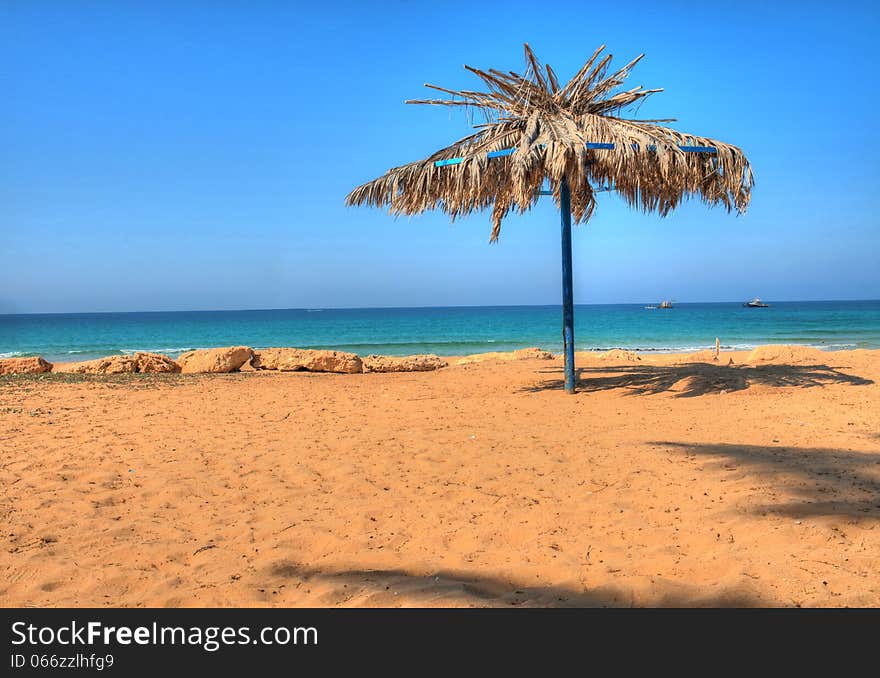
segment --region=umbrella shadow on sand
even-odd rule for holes
[[[629,395],[649,395],[667,392],[675,393],[676,397],[693,397],[714,393],[740,391],[755,385],[778,387],[813,387],[834,384],[846,384],[857,386],[874,384],[872,380],[849,374],[828,365],[720,365],[709,363],[688,363],[668,366],[630,365],[599,367],[584,367],[577,371],[577,391],[586,393],[607,390],[626,389]],[[560,376],[539,382],[523,390],[530,392],[560,389],[563,382],[561,369],[555,368],[541,373],[552,373]]]
[[[752,512],[760,514],[772,513],[797,518],[828,516],[840,516],[859,521],[880,521],[880,451],[864,452],[832,448],[771,446],[731,444],[684,443],[652,440],[651,444],[688,455],[713,459],[717,467],[728,473],[737,470],[759,478],[770,486],[760,492],[763,498],[775,499],[778,493],[786,497],[780,502],[764,503],[751,507]]]
[[[429,574],[417,573],[401,569],[374,570],[357,568],[326,570],[288,561],[272,566],[268,575],[274,578],[291,579],[314,585],[321,584],[329,587],[321,604],[382,606],[411,605],[502,607],[516,606],[535,607],[754,607],[765,605],[754,592],[743,589],[731,589],[709,595],[695,587],[671,582],[656,582],[650,594],[635,595],[629,587],[601,586],[594,589],[579,589],[562,586],[526,586],[504,578],[491,576],[471,571],[439,571]]]

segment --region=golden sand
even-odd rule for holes
[[[580,354],[580,392],[572,397],[561,391],[561,360],[484,360],[424,373],[357,374],[261,373],[103,377],[44,375],[0,379],[0,517],[0,604],[7,606],[441,606],[708,605],[880,606],[880,351],[757,356],[751,365],[745,353],[722,355],[719,361],[691,362],[684,356],[645,356],[624,362]]]

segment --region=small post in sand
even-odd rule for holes
[[[720,341],[718,337],[716,337],[715,343],[715,347],[713,356],[713,360],[717,361],[719,357],[720,351]]]

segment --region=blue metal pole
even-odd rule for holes
[[[564,377],[564,387],[566,392],[575,393],[574,328],[574,321],[572,271],[571,214],[570,195],[570,189],[567,179],[563,177],[559,188],[561,216],[562,270],[563,312]]]

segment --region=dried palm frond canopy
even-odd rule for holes
[[[512,209],[523,213],[535,204],[546,180],[558,203],[563,179],[571,188],[571,213],[576,222],[585,222],[593,214],[597,186],[617,191],[629,205],[664,216],[690,195],[741,213],[748,205],[753,179],[749,163],[740,148],[714,140],[678,132],[660,124],[671,120],[635,120],[621,116],[660,89],[622,88],[627,76],[643,54],[609,75],[611,55],[603,56],[601,46],[569,82],[561,86],[554,69],[540,64],[529,46],[525,44],[526,74],[464,67],[482,80],[487,91],[451,90],[427,84],[452,98],[410,101],[406,103],[464,107],[482,113],[485,119],[476,132],[420,161],[393,168],[384,175],[353,190],[345,199],[348,205],[388,206],[393,214],[413,215],[437,208],[455,217],[492,207],[491,242],[498,239],[502,220]],[[687,152],[698,146],[705,152]]]

